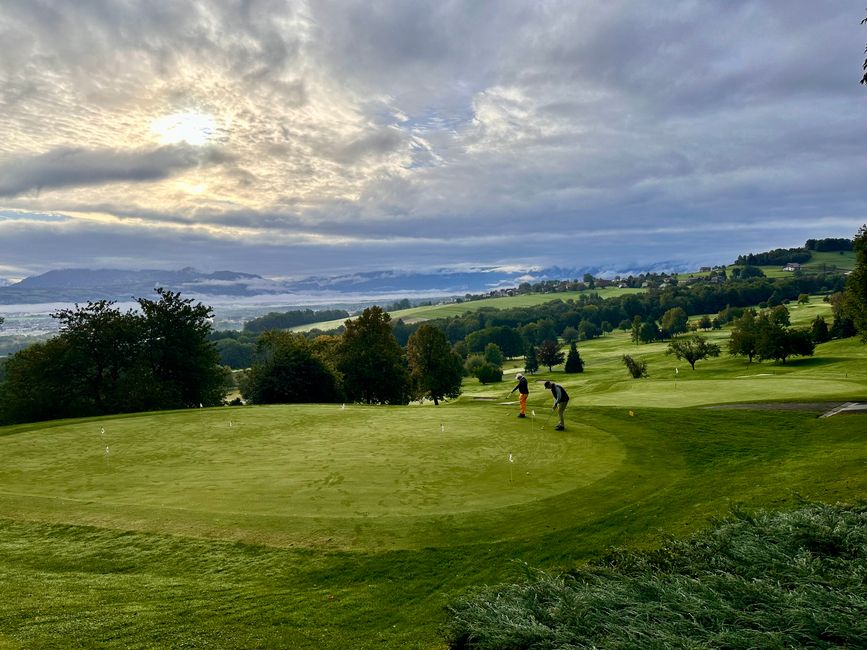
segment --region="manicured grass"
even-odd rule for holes
[[[531,384],[530,409],[537,417],[517,420],[511,379],[521,360],[511,360],[505,382],[486,386],[467,379],[463,398],[440,406],[376,407],[321,405],[217,408],[23,425],[0,430],[0,647],[149,647],[444,648],[447,608],[470,589],[519,580],[524,563],[556,573],[604,556],[612,547],[657,549],[666,537],[699,532],[732,508],[789,507],[802,500],[829,502],[867,500],[867,428],[863,414],[820,419],[821,406],[808,411],[706,409],[702,406],[736,402],[806,402],[867,399],[867,347],[854,339],[819,345],[813,358],[758,364],[727,356],[698,362],[696,370],[664,354],[666,343],[632,346],[626,333],[618,332],[577,346],[588,368],[584,374],[538,373]],[[552,398],[538,383],[547,376],[564,384],[572,395],[564,433],[543,426]],[[619,359],[624,352],[648,361],[649,378],[633,381]],[[819,301],[792,310],[792,319],[807,322],[829,307]],[[727,331],[706,334],[724,346]]]

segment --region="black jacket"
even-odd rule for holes
[[[510,394],[516,390],[520,393],[525,395],[529,394],[528,383],[527,379],[523,376],[518,382],[518,383],[510,392]]]

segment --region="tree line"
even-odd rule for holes
[[[560,340],[570,343],[569,372],[584,369],[574,341],[594,338],[616,327],[632,331],[636,343],[671,338],[686,331],[689,315],[705,314],[695,325],[702,330],[734,322],[730,352],[752,358],[784,361],[791,355],[807,353],[809,343],[859,333],[867,341],[867,225],[853,241],[857,264],[848,279],[838,273],[778,279],[752,278],[717,285],[673,286],[602,300],[597,294],[584,294],[576,300],[555,300],[543,305],[502,310],[485,308],[455,317],[414,324],[395,321],[381,307],[370,307],[335,332],[294,333],[273,329],[256,336],[247,331],[222,338],[211,330],[212,309],[170,291],[157,289],[158,300],[138,299],[139,311],[121,312],[108,300],[54,313],[60,324],[58,336],[20,351],[5,361],[0,389],[0,423],[221,404],[231,386],[229,369],[220,363],[220,343],[253,340],[248,364],[240,382],[241,393],[248,402],[359,402],[371,404],[403,404],[420,399],[442,400],[457,396],[465,373],[479,377],[480,381],[501,381],[504,358],[524,356],[527,372],[564,363]],[[834,323],[814,322],[808,337],[788,327],[784,302],[822,291],[830,293]],[[716,352],[689,338],[671,347],[670,352],[691,363]],[[768,311],[753,311],[754,304]]]
[[[42,343],[35,343],[5,360],[0,388],[0,422],[8,423],[220,404],[225,393],[228,370],[221,367],[215,347],[207,340],[212,313],[209,307],[181,298],[180,294],[160,288],[156,290],[158,299],[138,299],[139,311],[120,312],[111,301],[88,302],[86,306],[60,310],[51,315],[59,321],[59,334]]]

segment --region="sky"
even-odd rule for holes
[[[809,238],[852,237],[867,220],[867,88],[859,84],[867,39],[864,4],[847,0],[535,1],[295,0],[0,0],[0,278],[19,278],[65,267],[231,270],[282,278],[381,270],[568,267],[619,270],[669,264],[673,268],[732,262],[738,254],[801,245]]]

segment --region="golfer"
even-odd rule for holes
[[[561,431],[565,429],[564,418],[564,412],[567,406],[569,399],[568,392],[561,386],[551,381],[545,381],[544,385],[546,389],[550,389],[554,398],[554,403],[551,409],[558,413],[559,419],[559,423],[555,426],[555,430]]]
[[[527,379],[520,373],[518,373],[515,378],[518,383],[509,394],[510,396],[515,390],[519,391],[520,412],[517,417],[522,418],[526,418],[526,406],[529,392]]]

